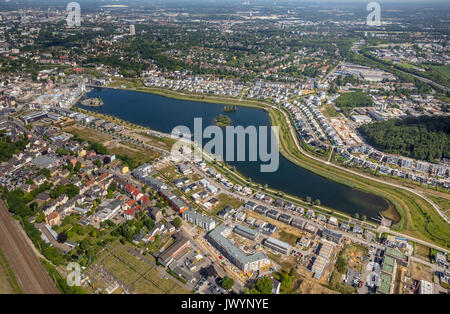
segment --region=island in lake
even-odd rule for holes
[[[82,105],[92,107],[98,107],[103,106],[104,103],[100,97],[98,98],[92,98],[86,99],[82,101],[81,102]]]
[[[228,116],[220,114],[215,120],[217,125],[220,126],[227,126],[231,125],[232,121]]]

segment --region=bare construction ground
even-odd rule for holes
[[[23,292],[27,294],[55,294],[59,293],[54,283],[47,273],[36,254],[32,245],[19,225],[11,216],[4,203],[0,200],[0,247],[14,273]]]

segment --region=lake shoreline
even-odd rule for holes
[[[272,189],[297,198],[302,202],[308,194],[314,199],[319,198],[324,206],[348,216],[352,216],[357,211],[361,216],[365,214],[369,218],[376,218],[379,212],[388,209],[387,200],[377,195],[371,194],[366,191],[337,182],[325,176],[318,174],[311,170],[297,165],[285,158],[280,154],[283,165],[282,173],[270,174],[268,179],[266,174],[255,173],[255,167],[252,168],[245,164],[236,164],[240,174],[248,180],[251,176],[255,183],[268,184]],[[107,92],[101,96],[105,101],[106,106],[99,108],[91,108],[95,112],[113,115],[125,121],[144,126],[161,132],[170,133],[167,124],[175,123],[173,119],[164,124],[167,130],[161,130],[161,116],[172,117],[171,110],[173,106],[180,107],[182,111],[192,111],[204,116],[204,120],[214,123],[214,117],[224,112],[222,107],[209,107],[210,102],[204,102],[208,104],[192,103],[197,107],[186,109],[186,103],[180,102],[167,102],[153,97],[171,98],[147,92],[142,94],[138,91],[120,88],[98,88],[94,95],[98,97],[103,90],[122,91],[126,93],[138,93],[136,94],[124,94],[123,98],[130,99],[139,106],[130,112],[129,107],[124,110],[123,106],[116,104],[115,108],[108,108],[109,99],[102,97],[111,94],[115,94],[110,101],[117,102],[122,95],[112,92]],[[249,123],[253,125],[272,125],[268,112],[268,108],[261,107],[255,108],[243,107],[238,112],[236,123],[244,126]],[[152,116],[159,116],[158,121],[151,123],[152,118],[145,118],[147,110],[152,112]],[[328,193],[324,186],[328,186],[332,190],[334,197]],[[164,108],[159,107],[153,102],[163,102]],[[207,112],[218,112],[208,119]],[[178,118],[175,122],[183,124],[183,120]],[[156,105],[157,114],[150,108]],[[264,109],[256,115],[255,109]],[[148,99],[143,94],[153,95]],[[225,100],[218,105],[225,106]],[[305,181],[311,181],[315,188]],[[344,205],[350,200],[351,204]],[[145,105],[141,104],[145,99]],[[296,182],[293,186],[290,182]],[[361,201],[355,201],[360,197]]]

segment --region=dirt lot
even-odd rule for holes
[[[430,250],[429,248],[423,245],[418,243],[414,243],[414,256],[420,257],[427,261],[429,260]]]
[[[342,256],[348,264],[348,266],[353,268],[361,272],[363,269],[362,270],[364,256],[367,254],[367,248],[362,247],[361,245],[355,244],[350,244],[346,246],[345,246],[342,252]]]
[[[247,215],[254,218],[268,222],[276,226],[278,230],[275,233],[273,237],[278,238],[280,238],[280,232],[284,231],[288,233],[289,238],[290,237],[297,236],[295,237],[300,238],[305,233],[298,229],[277,220],[272,219],[266,216],[261,215],[255,212],[250,210],[246,210]]]
[[[411,261],[409,268],[411,273],[411,277],[414,279],[419,280],[426,280],[432,282],[432,273],[430,267],[427,266],[420,263],[413,262]]]
[[[403,294],[403,286],[404,278],[406,274],[407,270],[406,268],[400,266],[400,267],[397,268],[394,284],[393,294]]]
[[[316,280],[312,278],[304,278],[301,283],[299,287],[295,292],[295,293],[302,294],[340,294],[337,292],[329,289],[323,286]]]

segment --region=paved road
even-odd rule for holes
[[[21,288],[27,294],[58,294],[59,292],[54,283],[42,265],[35,251],[26,235],[21,228],[20,224],[12,218],[4,203],[0,200],[0,246],[15,274]]]
[[[388,228],[381,226],[380,226],[378,230],[380,232],[386,232],[402,238],[405,238],[412,241],[435,249],[441,251],[445,252],[450,254],[450,252],[449,250],[439,246],[433,244],[416,238],[400,233],[395,232]]]

